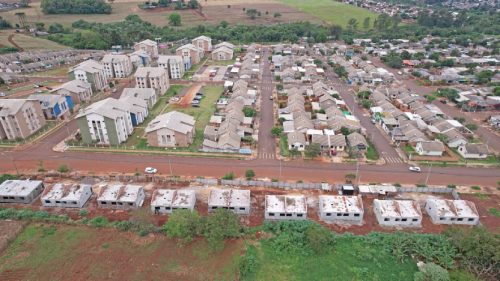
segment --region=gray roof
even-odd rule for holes
[[[193,130],[195,124],[195,120],[192,116],[176,111],[172,111],[167,113],[160,115],[155,118],[150,122],[145,130],[146,134],[164,128],[185,134]]]
[[[28,99],[36,100],[40,102],[42,109],[53,108],[59,101],[62,97],[62,96],[55,94],[33,94],[28,97]]]
[[[424,151],[437,151],[441,152],[445,151],[445,147],[443,143],[439,141],[422,141],[420,143],[423,150]]]
[[[165,69],[161,67],[139,67],[136,71],[134,75],[134,77],[158,77],[164,75],[168,74],[167,73]]]
[[[123,116],[123,110],[130,110],[130,106],[123,102],[113,98],[107,98],[92,104],[86,108],[80,111],[76,118],[80,118],[89,114],[97,114],[111,119],[115,119],[118,117]]]
[[[16,114],[21,108],[28,100],[24,99],[0,99],[0,116],[7,116]]]
[[[60,89],[64,89],[70,92],[75,93],[79,93],[84,92],[89,90],[87,89],[91,89],[91,84],[87,82],[75,79],[75,80],[70,81],[65,83],[59,87],[53,90],[54,91],[56,91]]]
[[[351,147],[352,146],[356,146],[362,144],[368,147],[368,144],[364,136],[356,132],[350,133],[352,134],[347,135],[347,139]]]
[[[468,154],[489,154],[489,151],[487,145],[483,144],[467,144],[466,143],[465,148]]]

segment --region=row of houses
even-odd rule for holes
[[[43,206],[50,207],[73,208],[82,208],[89,201],[93,194],[92,186],[88,184],[69,184],[57,183],[45,188],[43,181],[17,180],[8,180],[0,185],[0,203],[17,203],[28,204],[32,202],[41,194],[40,199]],[[361,196],[325,195],[319,195],[317,208],[320,220],[341,223],[362,224],[365,211]],[[425,202],[424,208],[434,224],[452,224],[475,225],[479,224],[479,215],[473,202],[462,200],[453,200],[429,198]],[[376,218],[380,225],[392,227],[420,227],[422,220],[422,212],[419,204],[412,200],[384,200],[374,199],[373,204],[373,210]],[[127,210],[141,208],[147,195],[142,186],[129,184],[112,184],[101,186],[96,199],[98,208]],[[308,206],[307,197],[303,195],[265,195],[264,217],[268,220],[306,220],[308,213]],[[152,194],[151,203],[151,211],[155,214],[168,214],[180,209],[194,210],[196,202],[196,191],[190,190],[155,189]],[[208,199],[208,212],[220,209],[227,209],[237,214],[248,215],[251,211],[251,190],[229,189],[211,189]]]
[[[37,71],[42,71],[62,65],[71,65],[91,58],[99,60],[103,57],[104,53],[103,51],[73,50],[63,50],[59,51],[35,51],[12,53],[0,55],[0,73],[29,73]]]
[[[283,132],[287,134],[288,143],[289,149],[296,149],[302,152],[309,144],[319,144],[321,150],[330,155],[335,155],[342,152],[348,147],[355,149],[359,151],[365,151],[368,147],[368,143],[364,136],[361,134],[362,128],[358,121],[354,116],[350,115],[344,102],[340,98],[337,91],[323,83],[322,81],[318,81],[310,87],[294,87],[284,90],[287,99],[286,106],[279,110],[279,117],[283,122]],[[346,128],[350,132],[347,137],[343,133]]]
[[[410,144],[420,156],[442,156],[446,150],[445,145],[458,151],[465,158],[486,158],[489,152],[487,146],[483,144],[473,144],[469,143],[469,137],[473,134],[467,128],[457,121],[449,118],[438,108],[434,105],[426,103],[424,99],[418,95],[412,94],[406,89],[398,87],[391,88],[385,87],[379,87],[374,89],[370,97],[374,105],[370,110],[374,119],[391,138],[393,142],[404,145]]]
[[[208,151],[225,151],[238,152],[242,147],[242,137],[251,137],[253,134],[253,117],[246,117],[244,111],[245,107],[253,107],[256,100],[256,90],[249,87],[249,83],[241,79],[234,82],[227,90],[225,94],[226,97],[220,99],[217,103],[218,114],[211,117],[209,125],[205,127],[204,133],[203,150]]]
[[[280,55],[274,55],[271,57],[272,65],[272,69],[274,72],[275,76],[279,77],[281,81],[285,84],[302,83],[312,83],[322,79],[324,76],[325,72],[323,68],[316,65],[311,57],[304,55],[299,56],[291,55],[286,56]]]

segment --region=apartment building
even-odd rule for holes
[[[210,37],[204,36],[201,36],[197,37],[192,40],[192,44],[197,47],[201,49],[206,53],[211,52],[212,50],[212,40]]]
[[[131,60],[128,55],[120,54],[107,54],[103,57],[102,61],[107,78],[123,78],[127,77],[131,74],[133,70],[133,66]]]
[[[203,49],[201,49],[192,44],[186,44],[176,49],[176,55],[181,56],[183,59],[185,70],[188,70],[191,66],[200,62],[202,57],[203,57],[204,53]]]
[[[46,124],[46,120],[44,117],[40,103],[36,100],[20,99],[0,99],[0,139],[6,139],[10,140],[23,139],[28,137],[36,132]]]
[[[133,125],[130,105],[113,98],[107,98],[91,105],[84,109],[82,109],[76,117],[77,122],[83,142],[89,144],[95,144],[118,145],[126,141],[129,135],[131,135],[133,131]]]
[[[107,77],[103,66],[99,62],[92,60],[87,60],[71,68],[69,72],[73,78],[81,81],[90,83],[94,92],[100,91],[107,87],[108,85]]]
[[[28,97],[28,99],[33,100],[37,100],[40,104],[44,117],[48,120],[63,119],[63,120],[69,117],[71,113],[70,110],[73,104],[70,96],[66,96],[55,94],[33,94]]]
[[[74,104],[79,104],[90,101],[90,99],[93,93],[91,84],[90,83],[78,80],[77,79],[67,82],[50,92],[53,93],[66,96],[70,96]]]
[[[157,95],[161,95],[165,94],[169,87],[169,79],[167,71],[161,67],[139,67],[134,75],[136,82],[136,88],[152,88],[156,90]]]
[[[166,56],[160,55],[158,59],[158,66],[163,68],[167,70],[169,75],[170,80],[171,79],[180,79],[184,76],[185,71],[183,59],[181,56],[174,55],[176,56]]]
[[[146,40],[139,42],[134,45],[134,50],[137,51],[143,51],[147,53],[151,58],[157,58],[158,56],[158,46],[157,42],[147,39]]]

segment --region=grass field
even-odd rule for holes
[[[69,47],[61,45],[52,41],[23,34],[17,33],[13,30],[0,30],[0,44],[5,46],[16,47],[8,41],[9,35],[14,34],[12,40],[20,47],[27,51],[32,50],[44,49],[51,50],[57,50],[70,49]],[[1,16],[5,16],[2,13]]]
[[[204,130],[215,110],[215,104],[223,92],[223,86],[204,86],[203,88],[204,96],[200,103],[200,107],[184,107],[173,104],[166,106],[166,100],[176,92],[181,92],[186,87],[179,85],[172,86],[167,93],[166,97],[162,97],[152,110],[151,109],[150,114],[143,124],[135,129],[133,135],[129,137],[128,141],[126,142],[125,146],[129,147],[134,145],[138,149],[147,149],[164,150],[164,148],[154,147],[148,147],[145,138],[141,138],[144,134],[144,129],[150,121],[160,114],[172,111],[178,111],[192,116],[196,119],[194,142],[187,148],[176,148],[180,151],[186,150],[189,151],[198,151],[203,141],[203,134]]]
[[[363,22],[366,17],[370,17],[372,25],[377,15],[377,14],[366,9],[360,8],[347,4],[341,3],[331,0],[311,0],[307,1],[299,0],[282,0],[280,1],[303,12],[313,15],[328,24],[336,24],[344,27],[347,26],[349,19],[354,18],[358,21],[358,28],[362,29]]]
[[[368,244],[349,237],[340,237],[337,240],[333,251],[320,255],[315,255],[298,257],[293,255],[276,254],[270,244],[266,241],[261,242],[260,253],[259,269],[252,280],[267,281],[285,281],[304,280],[327,281],[362,280],[366,281],[371,280],[397,281],[404,280],[413,280],[413,275],[417,270],[415,263],[410,260],[400,263],[392,256],[383,250],[380,246]]]
[[[98,229],[87,227],[63,226],[32,224],[25,229],[0,257],[0,280],[229,280],[235,280],[238,268],[238,262],[242,247],[241,241],[226,242],[226,248],[221,253],[212,253],[205,241],[197,241],[187,246],[178,247],[176,242],[162,235],[141,238],[132,233],[122,233],[112,229]]]

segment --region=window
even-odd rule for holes
[[[389,218],[384,218],[384,221],[389,221]]]
[[[282,213],[281,212],[280,217],[284,217],[286,215]]]
[[[51,201],[49,200],[45,200],[45,203],[51,203]]]
[[[245,207],[240,207],[239,210],[244,211],[245,209]]]
[[[118,203],[114,202],[111,202],[112,205],[116,205]]]
[[[402,221],[405,222],[407,221],[407,218],[403,218]]]
[[[103,201],[102,201],[100,202],[102,205],[106,205],[108,203]]]
[[[156,210],[160,210],[160,207],[156,206],[155,209]]]
[[[344,213],[343,216],[349,216],[349,214],[348,213]]]
[[[170,207],[165,207],[166,210],[170,210],[172,208]]]
[[[4,196],[3,199],[9,199],[9,197]]]
[[[415,218],[411,220],[414,222],[417,222],[419,220]]]
[[[129,206],[133,206],[133,203],[128,203]]]
[[[230,210],[234,210],[236,208],[234,207],[229,207]]]
[[[268,213],[268,216],[274,216],[274,213]]]
[[[291,217],[293,215],[291,214],[286,214],[287,217]]]
[[[123,203],[122,202],[118,202],[118,205],[123,205]]]
[[[57,204],[60,204],[62,202],[60,201],[56,201]]]
[[[335,214],[338,216],[342,216],[342,214],[340,213]]]
[[[303,217],[303,214],[297,214],[297,217]]]
[[[331,216],[333,214],[329,213],[326,213],[326,216]]]
[[[457,221],[463,221],[463,218],[458,218]]]
[[[451,218],[451,221],[455,221],[457,219],[455,218]]]
[[[218,208],[216,206],[212,206],[211,209],[214,210]]]
[[[359,213],[355,213],[354,216],[355,217],[360,217],[360,214]]]
[[[76,205],[78,203],[75,201],[70,202],[74,205]]]
[[[444,217],[440,217],[439,219],[440,221],[444,221],[446,219]]]
[[[395,221],[398,222],[401,220],[398,218],[396,218]]]

